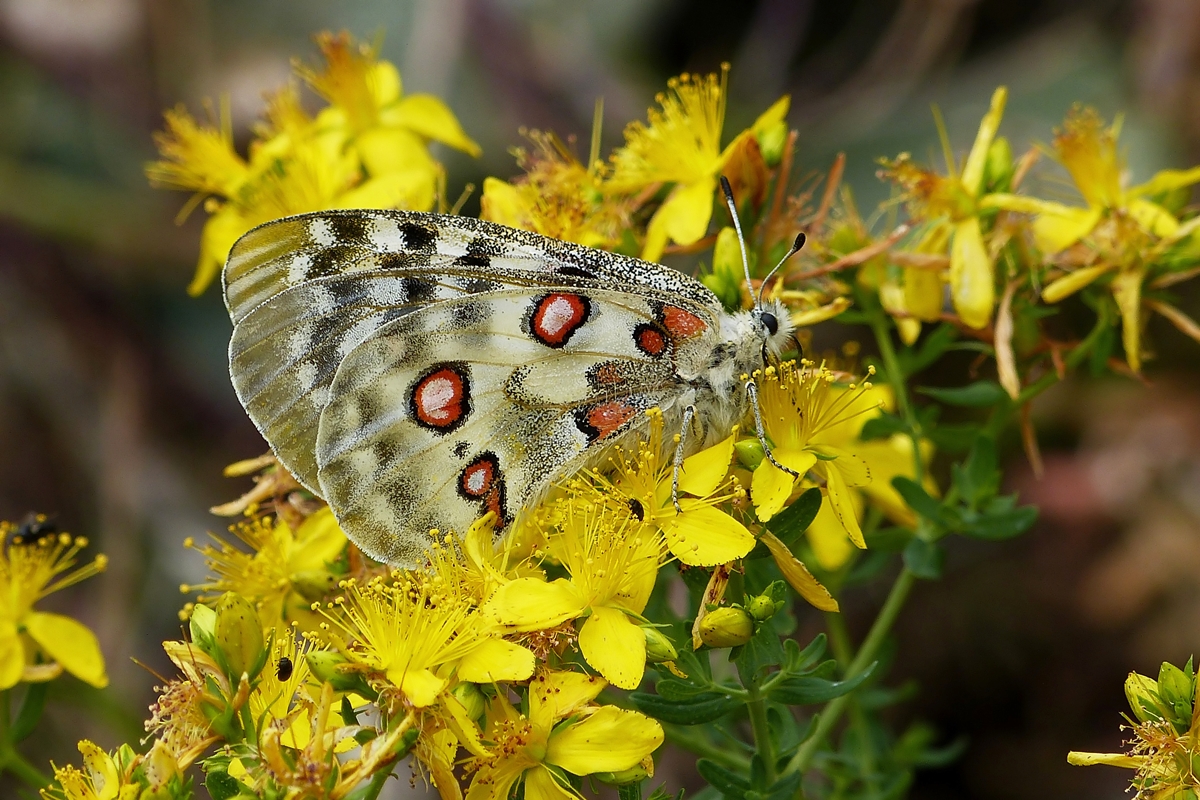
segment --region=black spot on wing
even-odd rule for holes
[[[456,258],[453,263],[457,266],[473,267],[478,268],[486,268],[490,266],[491,260],[489,256],[468,254]]]
[[[488,259],[503,254],[503,247],[499,241],[490,237],[484,236],[477,236],[468,242],[466,250],[467,257],[476,257]]]
[[[459,441],[454,445],[453,452],[456,457],[461,459],[465,457],[470,447],[470,443],[466,441]]]
[[[367,224],[367,219],[361,215],[353,214],[345,214],[341,215],[333,215],[325,218],[326,223],[333,234],[340,242],[362,246],[368,243]]]
[[[310,324],[308,334],[308,346],[309,352],[319,352],[330,345],[339,329],[339,320],[334,316],[321,316],[313,320]]]
[[[316,250],[311,256],[309,265],[305,273],[305,279],[310,280],[337,275],[343,271],[343,265],[354,260],[362,252],[357,247],[343,245],[336,245]]]
[[[593,272],[584,268],[570,265],[560,266],[555,270],[556,274],[591,280],[596,280],[598,276]]]
[[[463,284],[463,289],[466,293],[475,294],[499,290],[500,286],[497,282],[476,278],[468,281]]]
[[[396,463],[399,458],[400,452],[396,442],[391,438],[384,435],[372,444],[373,451],[378,460],[379,469],[385,469],[387,465]]]
[[[436,231],[429,227],[413,222],[406,222],[400,226],[405,248],[411,251],[424,252],[432,250],[437,237]]]
[[[432,283],[422,279],[413,277],[404,277],[401,282],[408,303],[428,303],[435,299],[436,291],[436,286]]]
[[[453,328],[462,329],[474,327],[483,323],[489,318],[491,310],[486,302],[474,302],[472,303],[455,303],[450,310],[450,324]]]

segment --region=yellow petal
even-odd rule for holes
[[[623,611],[608,607],[593,607],[591,616],[585,621],[579,632],[579,647],[586,661],[612,684],[626,690],[636,689],[641,682],[645,665],[645,636],[639,627],[633,623]]]
[[[581,614],[586,606],[577,589],[568,581],[560,579],[548,583],[535,578],[520,578],[499,587],[484,605],[484,612],[500,624],[516,631],[528,631],[554,627]]]
[[[481,218],[512,227],[521,227],[526,217],[526,210],[518,187],[493,177],[486,177],[483,183],[483,191],[481,199]]]
[[[763,521],[767,521],[780,511],[792,491],[796,478],[774,466],[769,460],[764,460],[753,473],[751,484],[751,496],[758,518]],[[818,460],[813,452],[776,449],[771,452],[776,460],[803,476]]]
[[[648,224],[640,258],[652,262],[658,262],[661,258],[668,240],[667,228],[666,224],[667,220],[656,213]]]
[[[27,632],[46,652],[66,670],[90,685],[100,688],[109,685],[103,657],[96,636],[83,624],[69,617],[46,612],[31,611],[25,618],[24,623]]]
[[[472,650],[460,662],[456,673],[460,680],[475,683],[489,683],[501,681],[518,681],[528,679],[533,673],[535,662],[534,654],[527,649],[514,643],[497,638],[490,638]]]
[[[788,584],[809,603],[820,610],[831,611],[838,611],[839,607],[837,602],[823,585],[813,577],[803,563],[799,561],[783,542],[767,530],[759,539],[765,544]]]
[[[1128,364],[1135,373],[1140,371],[1140,304],[1141,286],[1144,275],[1141,270],[1123,270],[1115,276],[1112,283],[1112,291],[1122,318],[1122,338]]]
[[[823,471],[826,478],[826,496],[835,514],[853,543],[861,549],[866,549],[865,541],[859,524],[850,489],[841,472],[834,463],[826,463]]]
[[[1077,208],[1064,207],[1057,213],[1040,215],[1034,220],[1033,227],[1036,244],[1046,254],[1056,253],[1073,244],[1092,231],[1102,216],[1103,209],[1099,207]]]
[[[1053,281],[1042,290],[1042,298],[1045,303],[1056,303],[1085,287],[1112,268],[1108,264],[1077,269]]]
[[[576,775],[625,770],[638,764],[660,746],[663,740],[663,731],[658,722],[639,713],[602,705],[595,713],[583,720],[558,731],[550,738],[547,748],[546,761]]]
[[[407,210],[427,211],[432,209],[436,194],[437,173],[419,169],[389,172],[369,179],[358,186],[340,195],[330,207],[339,208],[399,208]]]
[[[1128,194],[1134,197],[1152,196],[1193,184],[1200,181],[1200,166],[1197,166],[1184,170],[1169,169],[1158,172],[1147,182],[1131,189]]]
[[[434,703],[438,696],[447,685],[447,681],[438,677],[428,669],[421,669],[415,670],[405,667],[388,669],[386,674],[389,681],[400,689],[411,704],[418,708],[428,707]]]
[[[253,223],[242,217],[232,206],[227,204],[207,220],[201,233],[200,254],[195,274],[187,289],[188,293],[193,296],[199,296],[220,272],[233,245],[239,237],[253,227]]]
[[[486,755],[487,751],[483,744],[478,727],[463,704],[453,693],[449,692],[441,695],[438,705],[444,714],[443,718],[448,729],[460,745],[473,755],[480,756]]]
[[[984,243],[978,217],[973,216],[955,224],[951,251],[950,278],[952,297],[956,309],[964,324],[972,328],[979,329],[988,326],[995,301],[993,267]]]
[[[530,765],[524,759],[514,758],[498,759],[493,765],[484,766],[475,772],[464,800],[505,800],[510,796],[513,786]]]
[[[339,558],[347,545],[348,541],[329,508],[325,506],[305,519],[295,532],[296,545],[291,550],[288,560],[288,569],[290,573],[321,569]]]
[[[929,269],[922,269],[907,267],[904,271],[904,302],[910,314],[920,320],[930,322],[939,320],[944,301],[943,286],[943,279],[939,272]]]
[[[1146,231],[1160,237],[1172,236],[1179,228],[1179,222],[1172,214],[1160,205],[1144,199],[1134,199],[1129,203],[1128,210],[1130,214],[1139,225]]]
[[[1087,766],[1099,764],[1138,769],[1144,764],[1145,759],[1141,757],[1130,756],[1123,754],[1114,754],[1070,751],[1067,758],[1069,764],[1081,766]]]
[[[815,518],[804,532],[818,564],[826,571],[833,571],[842,567],[856,549],[847,536],[844,529],[828,503],[822,503]]]
[[[663,531],[671,553],[688,566],[710,566],[727,563],[743,557],[753,549],[755,540],[745,526],[729,515],[700,501],[689,498],[681,498],[680,503],[683,513],[674,516]]]
[[[794,311],[789,314],[793,326],[798,327],[810,326],[833,318],[839,315],[852,305],[852,301],[846,297],[838,297],[829,303],[806,311]]]
[[[817,452],[826,457],[832,456],[834,461],[823,461],[824,466],[828,468],[836,468],[847,485],[856,487],[870,484],[873,480],[870,468],[867,462],[857,454],[835,446],[822,444],[814,447]],[[856,449],[859,443],[853,442]]]
[[[548,671],[542,673],[529,684],[530,719],[538,725],[543,725],[548,728],[561,719],[570,716],[594,700],[607,685],[604,679],[576,672],[564,671]]]
[[[659,223],[669,240],[684,245],[692,244],[702,238],[707,231],[713,208],[713,196],[716,185],[716,179],[709,177],[690,184],[680,184],[676,186],[663,204],[654,215],[654,221]]]
[[[731,435],[725,440],[713,446],[700,451],[685,459],[682,464],[679,485],[680,490],[699,497],[706,497],[713,494],[727,475],[734,450],[735,435]]]
[[[751,130],[757,134],[767,130],[785,120],[790,108],[790,95],[783,95],[757,118],[751,126]]]
[[[23,645],[14,623],[8,620],[0,621],[0,690],[8,690],[20,682],[25,666],[26,659]]]
[[[546,767],[539,765],[528,770],[525,775],[524,786],[524,796],[526,800],[578,800],[578,795],[568,788],[560,784],[558,778]],[[504,796],[494,795],[494,800],[503,800]]]
[[[435,96],[424,94],[415,94],[403,98],[398,104],[381,112],[381,124],[405,127],[429,139],[439,142],[478,158],[482,152],[478,144],[465,134],[454,114],[444,102]]]
[[[373,176],[378,176],[393,172],[417,169],[432,172],[436,167],[434,162],[421,138],[410,131],[398,128],[374,127],[365,131],[356,138],[353,145],[359,154],[368,173]]]
[[[1007,98],[1007,87],[999,87],[993,92],[988,113],[982,119],[975,141],[964,165],[961,180],[969,194],[976,195],[981,191],[988,151],[1000,124]]]

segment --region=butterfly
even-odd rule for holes
[[[389,210],[339,210],[288,217],[255,228],[235,243],[223,272],[224,297],[234,326],[229,351],[232,382],[240,401],[281,462],[304,486],[327,501],[343,530],[368,556],[407,568],[424,563],[431,529],[463,531],[482,514],[494,512],[498,533],[561,478],[598,461],[607,448],[648,428],[647,410],[661,408],[667,430],[682,432],[675,455],[676,481],[684,454],[723,439],[751,408],[759,418],[751,375],[784,350],[794,331],[782,303],[759,299],[753,310],[730,313],[704,284],[671,268],[467,217]]]

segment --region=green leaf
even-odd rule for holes
[[[954,481],[960,496],[973,508],[994,495],[998,489],[1000,477],[995,445],[991,438],[984,436],[978,436],[966,460],[960,465],[954,465]]]
[[[228,800],[242,793],[251,794],[250,790],[243,784],[224,771],[209,772],[205,780],[205,787],[213,800]]]
[[[807,490],[790,505],[766,523],[766,528],[790,548],[798,538],[812,523],[820,509],[822,498],[820,489],[815,487]]]
[[[772,785],[764,796],[764,800],[787,800],[795,795],[799,787],[803,776],[800,772],[794,772],[779,779]]]
[[[940,502],[929,495],[922,486],[911,479],[904,476],[897,476],[892,479],[891,484],[901,496],[904,501],[913,511],[931,521],[941,524],[943,519],[943,510]]]
[[[634,783],[621,785],[617,787],[618,795],[618,800],[642,800],[642,792],[641,781]]]
[[[916,391],[942,403],[950,405],[968,407],[982,407],[993,406],[1007,399],[1007,394],[997,382],[989,380],[981,380],[966,386],[949,388],[919,387]]]
[[[762,624],[748,642],[742,646],[736,657],[731,654],[730,660],[735,662],[743,686],[750,686],[757,682],[759,675],[768,667],[781,664],[784,660],[784,652],[780,641],[780,637],[770,624]]]
[[[810,670],[821,658],[825,652],[827,644],[826,635],[822,632],[816,635],[808,645],[801,649],[795,640],[789,639],[784,643],[785,653],[785,667],[790,673],[797,674]]]
[[[769,693],[770,700],[790,705],[807,705],[824,703],[852,691],[868,679],[875,669],[876,663],[872,663],[868,668],[854,677],[839,681],[835,681],[807,676],[785,678],[771,687]]]
[[[902,554],[906,567],[919,578],[931,580],[940,578],[944,561],[944,551],[938,544],[914,537]]]
[[[897,356],[905,375],[912,375],[924,369],[933,363],[944,354],[958,337],[958,330],[950,324],[942,324],[926,336],[916,348],[904,348]]]
[[[1089,374],[1093,377],[1101,377],[1108,372],[1107,363],[1115,348],[1117,338],[1116,331],[1113,327],[1105,327],[1097,337],[1091,351],[1088,355]]]
[[[655,683],[655,688],[659,696],[671,702],[687,702],[698,696],[712,692],[711,686],[702,686],[672,678],[665,678]]]
[[[994,513],[980,515],[977,520],[962,531],[963,534],[975,538],[987,540],[1002,540],[1015,537],[1028,530],[1035,523],[1038,516],[1038,509],[1033,506],[1024,506]]]
[[[19,712],[10,732],[10,741],[15,744],[26,738],[32,733],[40,719],[44,708],[48,685],[48,682],[29,683]]]
[[[951,453],[960,453],[969,449],[978,436],[981,426],[975,423],[947,423],[935,426],[923,426],[923,434],[932,441],[940,451]]]
[[[700,758],[696,764],[697,771],[706,782],[719,791],[726,797],[741,800],[750,787],[750,783],[748,779],[708,759]]]
[[[740,707],[744,702],[738,697],[718,692],[707,692],[685,700],[671,701],[657,695],[640,692],[634,692],[629,695],[629,699],[637,709],[643,713],[665,722],[682,725],[693,725],[714,721]]]
[[[907,432],[907,425],[903,419],[885,412],[866,421],[860,431],[859,438],[863,441],[888,438],[897,433]]]

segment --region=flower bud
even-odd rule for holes
[[[302,571],[294,574],[290,578],[293,589],[307,601],[311,602],[319,600],[334,590],[337,585],[338,577],[323,569]]]
[[[1158,682],[1159,698],[1169,711],[1172,717],[1171,721],[1186,727],[1190,725],[1195,688],[1195,678],[1190,669],[1186,672],[1165,661],[1161,666]]]
[[[463,706],[469,718],[477,720],[485,713],[485,697],[476,684],[465,682],[460,682],[452,689],[451,693]]]
[[[988,150],[986,159],[983,186],[987,190],[998,192],[1005,192],[1009,191],[1014,170],[1011,146],[1006,138],[998,135],[992,142]]]
[[[723,648],[744,645],[754,636],[754,621],[744,609],[733,607],[720,607],[708,613],[701,621],[699,628],[700,639],[704,644],[714,648]]]
[[[243,673],[254,679],[264,666],[267,656],[261,622],[253,605],[246,599],[232,592],[227,592],[217,601],[215,627],[215,642],[224,657],[230,679],[236,683]]]
[[[756,132],[756,137],[762,157],[769,167],[777,166],[782,158],[788,135],[788,126],[786,120],[781,120]]]
[[[214,656],[215,646],[215,634],[216,614],[209,606],[198,603],[192,606],[189,621],[189,629],[191,641],[194,645],[210,656]]]
[[[628,769],[614,772],[608,772],[596,773],[592,776],[603,783],[615,786],[619,786],[637,783],[651,776],[643,765],[640,764]]]
[[[740,307],[743,272],[740,249],[735,230],[730,227],[725,227],[719,232],[713,253],[713,274],[703,276],[703,281],[718,297],[726,308],[733,309]]]
[[[1132,671],[1125,681],[1124,690],[1132,712],[1139,722],[1146,722],[1150,720],[1159,718],[1159,713],[1155,708],[1157,704],[1158,684],[1155,680]]]
[[[764,595],[753,596],[746,605],[746,610],[755,621],[762,622],[767,621],[779,611],[783,606],[768,595]]]
[[[761,443],[757,438],[747,438],[736,442],[734,446],[735,452],[739,462],[747,469],[751,471],[756,470],[765,458],[765,452]]]
[[[646,660],[650,663],[661,663],[674,661],[678,659],[678,653],[671,640],[657,629],[650,626],[641,626],[646,642]]]
[[[335,691],[354,691],[368,697],[374,696],[375,692],[368,685],[360,672],[345,668],[349,663],[345,657],[334,651],[310,651],[305,656],[311,672],[321,682],[331,684]]]

